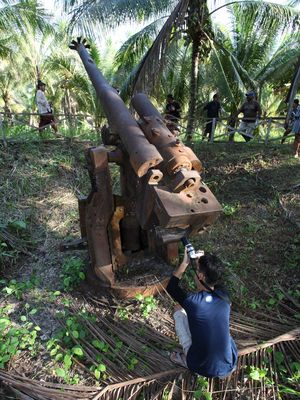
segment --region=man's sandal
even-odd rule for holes
[[[186,358],[183,352],[179,352],[175,351],[170,353],[170,362],[171,360],[174,364],[187,368],[186,359]]]

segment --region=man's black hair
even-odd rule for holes
[[[218,93],[217,93],[213,95],[213,99],[217,97],[218,97]]]
[[[294,103],[299,104],[299,99],[295,98],[297,99],[294,99]]]
[[[174,99],[173,95],[172,94],[168,94],[167,97],[167,98],[171,98]]]
[[[199,272],[203,273],[205,276],[205,281],[207,285],[212,286],[213,286],[219,282],[223,274],[225,269],[224,265],[220,259],[216,256],[211,254],[206,253],[205,255],[199,258],[199,262],[198,266]]]

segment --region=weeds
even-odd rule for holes
[[[212,398],[211,394],[207,391],[208,387],[208,382],[206,378],[199,376],[197,378],[197,384],[198,388],[195,391],[193,395],[195,400],[212,400]]]
[[[148,318],[152,312],[153,311],[157,308],[157,300],[151,295],[152,296],[147,296],[145,297],[140,294],[138,294],[134,297],[139,301],[141,310],[143,318]]]
[[[11,295],[15,297],[19,300],[21,300],[25,292],[31,289],[35,288],[38,283],[38,278],[34,275],[32,275],[29,280],[29,281],[22,282],[18,282],[14,279],[13,279],[9,281],[5,280],[1,280],[0,282],[0,286],[4,286],[2,290],[6,295],[7,296],[11,296]]]
[[[34,356],[38,351],[38,346],[36,343],[37,335],[40,330],[40,326],[34,326],[32,322],[27,322],[26,316],[21,316],[19,320],[25,324],[15,323],[9,317],[10,307],[8,306],[0,309],[0,369],[5,367],[12,359],[19,356],[22,351],[27,350],[31,351],[31,356]]]
[[[62,288],[67,291],[73,290],[76,287],[84,280],[85,280],[84,265],[83,261],[80,259],[76,257],[70,257],[65,260],[62,267],[62,274],[61,272],[60,277],[62,280]]]
[[[223,212],[225,216],[231,216],[235,214],[240,208],[240,206],[238,202],[237,204],[233,205],[227,204],[223,204]]]
[[[129,317],[129,313],[127,309],[126,311],[126,308],[118,306],[117,310],[117,314],[120,319],[123,320],[127,320]]]

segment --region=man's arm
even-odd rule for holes
[[[186,269],[189,264],[190,261],[186,249],[185,250],[184,257],[181,263],[177,269],[173,272],[173,276],[178,277],[176,278],[181,279]]]
[[[242,113],[244,109],[244,104],[235,112],[237,113],[232,114],[231,118],[234,119],[232,118],[236,119],[240,113]]]
[[[178,302],[183,307],[183,303],[187,296],[186,292],[180,288],[179,283],[189,263],[189,259],[186,249],[185,251],[184,258],[182,262],[179,266],[173,273],[173,275],[170,280],[166,288],[167,291],[174,300]]]
[[[260,105],[257,101],[257,118],[260,119],[261,118],[262,110]]]

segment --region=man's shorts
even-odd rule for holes
[[[253,132],[256,127],[256,126],[255,122],[251,122],[241,121],[240,125],[239,126],[239,130],[243,132],[241,133],[246,133],[250,138],[250,134],[252,137]]]
[[[49,125],[54,122],[55,122],[53,114],[48,113],[46,114],[40,114],[40,117],[39,128],[41,128],[47,125]]]

